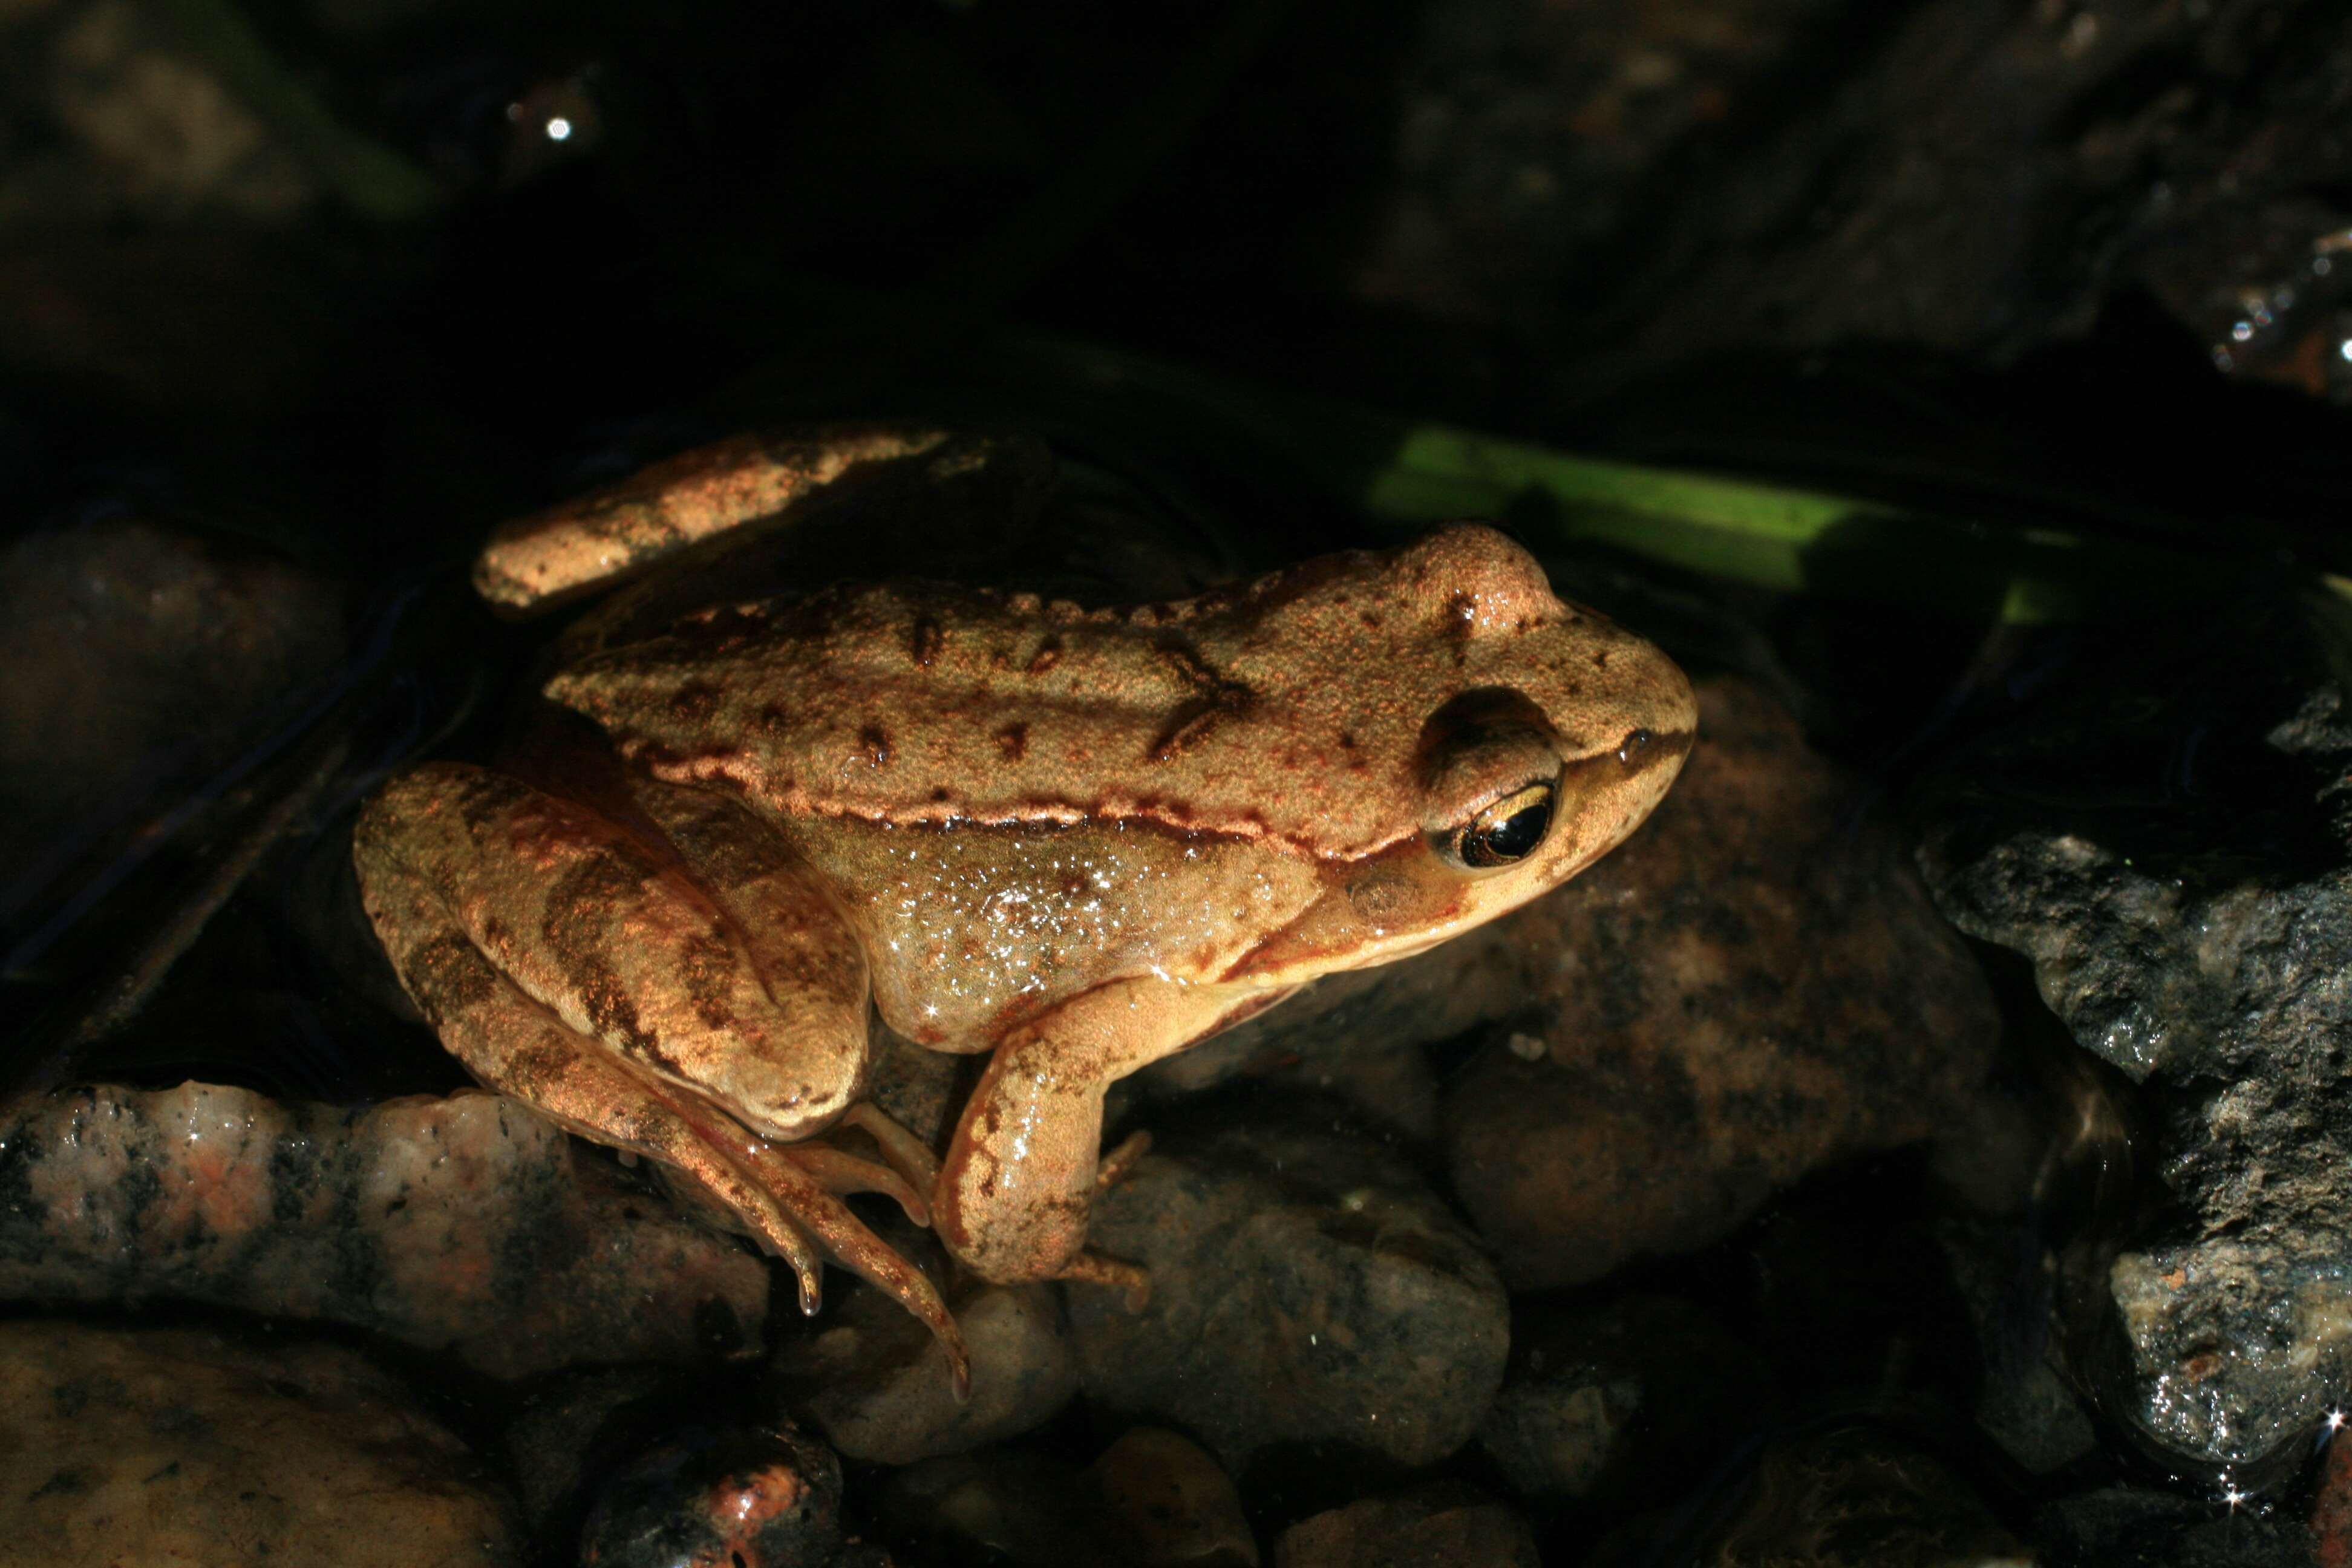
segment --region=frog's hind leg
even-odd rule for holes
[[[404,982],[449,1049],[483,1082],[540,1109],[573,1132],[659,1161],[706,1191],[794,1268],[805,1310],[818,1300],[818,1248],[873,1282],[925,1321],[946,1347],[960,1385],[967,1375],[961,1338],[931,1282],[857,1220],[835,1192],[884,1190],[919,1215],[926,1205],[899,1172],[832,1148],[794,1143],[852,1108],[861,1089],[866,1037],[863,963],[800,952],[802,984],[772,995],[763,966],[794,959],[784,938],[748,934],[736,910],[747,900],[784,914],[800,893],[718,870],[719,903],[608,819],[494,773],[434,763],[396,779],[363,811],[353,846],[368,910]]]

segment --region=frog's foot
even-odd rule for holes
[[[927,1324],[946,1352],[957,1399],[968,1397],[971,1373],[968,1352],[957,1324],[929,1279],[874,1233],[835,1195],[845,1192],[881,1191],[898,1202],[916,1224],[928,1224],[928,1206],[896,1172],[819,1143],[782,1144],[743,1134],[757,1190],[782,1217],[792,1241],[810,1237],[835,1261],[855,1272]],[[812,1315],[821,1304],[821,1286],[805,1241],[794,1252],[789,1240],[776,1247],[798,1277],[802,1311]],[[708,1186],[705,1173],[672,1158],[669,1162]],[[760,1238],[775,1246],[779,1239],[762,1226]],[[736,1209],[731,1195],[714,1190],[714,1195]]]
[[[828,1194],[838,1195],[864,1193],[879,1193],[897,1202],[913,1224],[929,1227],[928,1199],[897,1168],[863,1158],[821,1142],[772,1144],[769,1152],[811,1177]]]
[[[541,1082],[527,1098],[534,1106],[583,1136],[646,1154],[681,1174],[742,1222],[764,1248],[783,1260],[795,1275],[801,1310],[813,1315],[822,1304],[821,1263],[826,1257],[874,1285],[926,1324],[944,1349],[959,1400],[970,1391],[970,1359],[958,1326],[930,1279],[867,1227],[837,1194],[861,1191],[882,1192],[896,1200],[918,1224],[927,1220],[928,1205],[895,1171],[820,1143],[780,1143],[758,1137],[726,1116],[667,1085],[642,1080],[598,1053],[582,1052],[577,1077],[556,1091]]]
[[[784,1143],[761,1138],[703,1097],[623,1059],[507,980],[464,934],[435,923],[432,893],[394,864],[371,879],[370,898],[405,917],[378,923],[394,965],[449,1049],[487,1086],[519,1100],[583,1138],[663,1163],[717,1203],[793,1270],[803,1311],[814,1312],[821,1300],[820,1272],[827,1256],[882,1289],[926,1324],[945,1349],[957,1389],[969,1388],[969,1360],[958,1327],[930,1279],[866,1227],[836,1194],[863,1189],[887,1193],[916,1216],[929,1206],[898,1170],[820,1143]]]
[[[1150,1289],[1150,1271],[1142,1266],[1115,1260],[1091,1251],[1083,1251],[1069,1259],[1054,1278],[1121,1289],[1125,1292],[1124,1305],[1130,1313],[1140,1312],[1149,1303]]]
[[[873,1140],[883,1160],[917,1193],[929,1194],[937,1183],[940,1163],[931,1149],[919,1138],[871,1100],[860,1100],[852,1104],[844,1114],[843,1124],[861,1131]],[[928,1226],[928,1218],[917,1218],[917,1223]]]

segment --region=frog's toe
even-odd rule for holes
[[[911,1186],[922,1194],[934,1190],[940,1173],[940,1162],[930,1146],[870,1100],[853,1102],[844,1115],[843,1123],[863,1131],[874,1140],[882,1158]]]
[[[1139,1131],[1126,1139],[1116,1148],[1101,1158],[1096,1172],[1096,1189],[1101,1192],[1123,1181],[1151,1146],[1151,1135],[1147,1131]]]
[[[753,1156],[760,1184],[834,1259],[886,1293],[926,1324],[947,1354],[951,1379],[960,1400],[970,1392],[970,1359],[959,1328],[931,1279],[872,1231],[828,1188],[826,1177],[844,1178],[852,1165],[869,1174],[855,1178],[862,1186],[874,1173],[893,1181],[897,1179],[880,1167],[819,1145],[779,1145],[761,1142]],[[803,1300],[804,1313],[817,1310],[804,1289]]]
[[[856,1193],[879,1193],[898,1203],[912,1223],[928,1227],[929,1221],[929,1200],[896,1169],[821,1143],[792,1145],[784,1155],[803,1169],[827,1192],[839,1196]]]
[[[1082,1251],[1068,1260],[1055,1277],[1068,1281],[1094,1284],[1124,1290],[1126,1309],[1130,1312],[1139,1312],[1148,1305],[1150,1293],[1150,1271],[1142,1266],[1116,1260],[1092,1251]]]

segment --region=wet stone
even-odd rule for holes
[[[1635,1292],[1585,1310],[1565,1312],[1540,1300],[1523,1304],[1504,1385],[1479,1430],[1479,1443],[1522,1498],[1548,1504],[1591,1498],[1616,1506],[1640,1500],[1706,1469],[1741,1429],[1739,1413],[1765,1406],[1771,1388],[1769,1372],[1757,1353],[1738,1342],[1704,1310],[1679,1298]]]
[[[915,1561],[1011,1563],[1022,1568],[1093,1568],[1106,1562],[1111,1528],[1084,1475],[1072,1466],[1046,1456],[998,1447],[926,1460],[894,1471],[883,1485],[877,1510],[894,1540],[908,1542]]]
[[[1045,1286],[985,1286],[950,1303],[971,1355],[971,1378],[969,1398],[957,1400],[943,1350],[921,1322],[880,1292],[861,1285],[847,1289],[814,1335],[785,1341],[775,1360],[789,1399],[849,1458],[900,1465],[976,1447],[1030,1430],[1054,1416],[1077,1388],[1077,1366],[1055,1294]]]
[[[2006,1530],[1969,1486],[1944,1464],[1876,1432],[1849,1430],[1784,1440],[1765,1450],[1739,1510],[1713,1535],[1697,1560],[1731,1568],[1803,1563],[1809,1568],[1937,1568],[1964,1563],[1970,1568],[2032,1568],[2034,1554]]]
[[[785,1425],[683,1432],[655,1446],[605,1479],[582,1532],[580,1562],[603,1568],[720,1568],[730,1563],[764,1568],[827,1568],[842,1545],[843,1478],[839,1460],[826,1446]]]
[[[1522,1010],[1450,1088],[1444,1108],[1445,1147],[1455,1187],[1515,1290],[1584,1283],[1638,1255],[1683,1253],[1719,1239],[1798,1176],[1844,1158],[1931,1139],[1964,1121],[1989,1073],[1999,1020],[1973,958],[1928,902],[1895,837],[1857,816],[1854,785],[1806,746],[1791,717],[1757,687],[1719,679],[1699,683],[1700,739],[1675,789],[1635,838],[1572,883],[1502,921],[1476,964],[1496,971],[1496,995],[1518,998]]]
[[[1953,1216],[1941,1224],[1939,1238],[1984,1357],[1975,1407],[1976,1424],[2018,1463],[2036,1474],[2051,1473],[2093,1452],[2099,1443],[2090,1415],[2067,1381],[2062,1340],[2053,1331],[2053,1278],[2040,1255],[2021,1258],[2015,1226]]]
[[[1274,1568],[1459,1568],[1473,1563],[1500,1568],[1538,1568],[1539,1560],[1534,1537],[1527,1521],[1507,1506],[1464,1485],[1444,1483],[1400,1497],[1369,1499],[1318,1514],[1288,1528],[1276,1542]]]
[[[2150,1490],[2113,1488],[2063,1499],[2042,1510],[2034,1521],[2034,1533],[2041,1551],[2040,1568],[2313,1568],[2315,1547],[2301,1521],[2283,1512],[2269,1512]],[[2320,1568],[2333,1568],[2322,1555]]]
[[[2340,1441],[2331,1435],[2309,1515],[2309,1531],[2317,1568],[2352,1568],[2352,1442]]]
[[[502,1443],[524,1515],[535,1539],[574,1538],[591,1502],[590,1487],[621,1459],[645,1446],[653,1426],[676,1402],[668,1398],[675,1368],[644,1365],[577,1369],[555,1374],[536,1385],[503,1433]]]
[[[1088,1241],[1106,1255],[1146,1264],[1153,1284],[1146,1310],[1130,1313],[1116,1291],[1071,1286],[1066,1296],[1086,1392],[1103,1406],[1181,1425],[1237,1469],[1265,1446],[1289,1441],[1345,1444],[1412,1466],[1440,1460],[1473,1436],[1500,1381],[1508,1339],[1507,1300],[1485,1251],[1409,1167],[1364,1141],[1268,1115],[1238,1121],[1230,1111],[1200,1126],[1162,1125],[1153,1153],[1096,1203]]]
[[[258,1349],[199,1330],[112,1331],[52,1321],[0,1323],[0,1433],[1,1563],[15,1568],[67,1568],[89,1563],[335,1563],[346,1568],[414,1568],[417,1564],[508,1565],[524,1561],[507,1502],[472,1479],[477,1468],[463,1444],[421,1411],[402,1387],[352,1352],[329,1344],[279,1343]]]
[[[0,552],[0,662],[11,674],[0,689],[0,857],[20,875],[116,816],[138,812],[146,793],[184,788],[238,756],[286,717],[286,705],[341,658],[345,632],[335,586],[276,557],[134,517],[117,517],[79,527],[26,533]]]
[[[0,1300],[124,1304],[181,1300],[287,1318],[351,1323],[425,1349],[447,1349],[474,1368],[505,1378],[584,1363],[695,1359],[756,1341],[766,1314],[765,1266],[737,1243],[626,1187],[551,1124],[517,1104],[480,1091],[391,1101],[360,1110],[275,1101],[244,1089],[191,1083],[165,1092],[100,1088],[21,1098],[0,1110]]]
[[[1258,1568],[1260,1555],[1232,1478],[1204,1450],[1180,1435],[1161,1428],[1136,1427],[1120,1436],[1096,1461],[1088,1471],[1103,1500],[1105,1511],[1128,1550],[1122,1559],[1141,1568]]]
[[[2147,1136],[2131,1153],[2154,1189],[2144,1218],[2113,1238],[2106,1283],[2126,1354],[2101,1377],[2103,1404],[2152,1442],[2201,1466],[2287,1465],[2352,1379],[2352,1237],[2342,1218],[2352,1207],[2352,729],[2333,663],[2344,607],[2257,603],[2153,659],[2140,642],[2112,663],[2084,668],[2022,721],[1984,741],[1931,786],[1922,863],[1943,907],[1962,929],[2025,955],[2041,995],[2079,1044],[2139,1082]]]

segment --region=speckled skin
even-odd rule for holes
[[[956,1349],[953,1325],[924,1278],[872,1238],[830,1194],[860,1186],[891,1191],[976,1273],[1001,1282],[1059,1277],[1139,1286],[1136,1271],[1082,1252],[1107,1085],[1327,973],[1412,954],[1547,890],[1623,839],[1664,794],[1689,746],[1696,709],[1684,675],[1647,643],[1552,595],[1533,558],[1491,529],[1454,525],[1398,551],[1339,554],[1183,603],[1108,612],[927,585],[836,589],[792,602],[724,607],[554,674],[546,695],[596,721],[621,762],[591,806],[463,764],[430,763],[398,776],[362,813],[355,849],[369,910],[404,982],[449,1046],[479,1077],[585,1134],[679,1167],[797,1265],[813,1300],[815,1263],[806,1238],[893,1291]],[[860,1107],[868,998],[894,1029],[940,1050],[994,1052],[935,1175],[926,1152]],[[1531,790],[1551,804],[1548,826],[1506,864],[1465,865],[1457,831]],[[878,1137],[888,1170],[805,1141],[847,1114]]]

